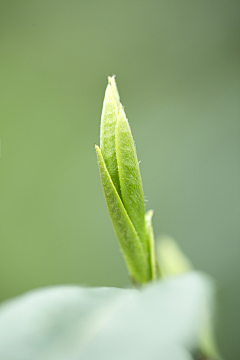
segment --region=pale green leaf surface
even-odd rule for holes
[[[188,360],[192,359],[189,351],[197,346],[203,311],[209,305],[211,290],[211,283],[207,277],[198,273],[190,273],[185,275],[150,284],[139,290],[107,288],[84,288],[76,286],[60,286],[32,291],[11,301],[7,302],[0,307],[0,359],[7,360],[130,360],[136,359],[141,360]]]
[[[114,186],[103,159],[100,149],[96,145],[96,149],[100,174],[105,197],[112,222],[127,266],[128,270],[135,281],[139,283],[144,283],[150,279],[150,271],[146,254],[141,243],[134,227],[130,219]]]
[[[91,340],[101,329],[113,314],[116,311],[124,305],[134,294],[135,290],[126,290],[114,288],[85,288],[77,286],[57,286],[31,291],[15,299],[8,301],[0,307],[0,359],[8,360],[63,359],[78,359],[83,347],[88,345]]]
[[[116,151],[122,199],[126,210],[137,232],[147,254],[148,248],[145,224],[145,212],[143,190],[139,167],[134,143],[129,124],[122,106],[121,104],[117,121],[116,130]]]
[[[115,80],[109,77],[109,83],[106,90],[105,95],[102,112],[101,121],[100,142],[100,146],[104,161],[114,185],[119,195],[121,196],[120,185],[119,181],[117,161],[116,156],[115,137],[116,123],[118,115],[119,105],[116,101],[118,95]]]

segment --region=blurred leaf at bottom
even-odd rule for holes
[[[197,272],[191,272],[187,274],[170,278],[147,285],[140,290],[132,289],[104,288],[91,288],[76,286],[60,286],[45,288],[29,292],[12,300],[3,303],[0,309],[0,359],[9,360],[130,360],[136,359],[141,360],[149,359],[154,360],[164,359],[171,360],[192,360],[191,354],[199,345],[203,314],[212,302],[212,284],[207,276]]]

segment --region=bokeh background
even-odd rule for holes
[[[146,209],[155,209],[154,226],[155,235],[168,234],[175,238],[197,268],[206,271],[217,280],[217,337],[225,359],[238,360],[240,355],[240,260],[240,105],[239,100],[240,80],[239,45],[240,1],[186,0],[154,1],[108,1],[54,0],[18,1],[0,0],[1,88],[1,156],[0,161],[1,189],[0,299],[4,300],[33,288],[55,284],[85,284],[93,286],[126,286],[129,281],[108,214],[101,187],[93,143],[99,143],[99,128],[102,104],[108,75],[116,74],[120,95],[130,122],[137,147],[146,198]]]

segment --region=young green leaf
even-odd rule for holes
[[[95,145],[97,154],[99,169],[103,187],[105,197],[112,222],[127,266],[129,272],[133,279],[138,283],[144,283],[150,280],[150,271],[146,254],[134,227],[129,217],[115,188],[109,173],[106,167],[101,151],[97,145]]]
[[[137,158],[134,143],[129,124],[122,105],[120,105],[116,128],[116,151],[122,199],[126,210],[137,232],[146,252],[148,252],[148,246],[146,232],[144,213],[145,213],[143,191],[138,161]]]
[[[109,78],[109,83],[106,90],[103,106],[101,122],[100,147],[105,163],[116,190],[121,197],[120,185],[119,181],[117,160],[116,156],[115,137],[116,124],[120,103],[115,81],[114,78]]]
[[[155,254],[153,233],[151,225],[151,220],[149,216],[145,219],[145,212],[143,190],[139,167],[134,143],[129,124],[122,105],[121,105],[116,83],[114,77],[108,77],[108,84],[105,95],[101,120],[101,130],[100,149],[96,146],[99,167],[103,188],[109,211],[122,252],[131,276],[136,281],[142,283],[158,277],[156,258]],[[146,220],[147,221],[148,231],[146,228]]]

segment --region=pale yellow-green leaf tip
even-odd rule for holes
[[[116,83],[115,79],[115,75],[111,76],[113,77],[108,77],[108,87],[110,87],[115,101],[117,105],[118,108],[120,105],[120,98]]]
[[[159,263],[161,266],[161,272],[163,276],[178,275],[190,271],[193,267],[190,261],[180,248],[173,238],[167,236],[163,236],[158,239],[157,244],[157,256]]]

